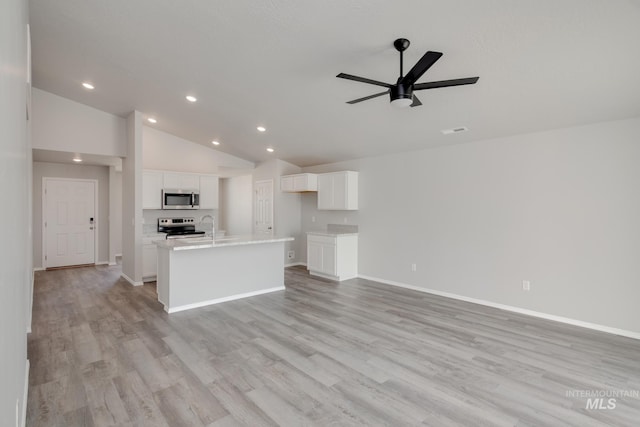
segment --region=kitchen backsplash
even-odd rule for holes
[[[332,232],[353,233],[358,233],[358,225],[338,224],[327,224],[327,231]]]
[[[150,235],[157,234],[157,223],[158,218],[178,218],[191,217],[195,218],[195,222],[196,230],[204,231],[207,233],[211,233],[215,224],[218,224],[218,210],[203,209],[195,210],[147,210],[149,209],[143,211],[143,217],[144,221],[143,228],[143,235]],[[213,216],[213,222],[211,218],[209,218]],[[208,214],[210,217],[206,217]]]

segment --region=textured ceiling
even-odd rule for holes
[[[158,119],[157,128],[207,146],[213,138],[222,141],[219,150],[256,162],[275,156],[302,166],[549,129],[640,115],[640,54],[640,5],[634,0],[548,0],[526,1],[500,0],[409,1],[357,0],[239,0],[134,0],[30,0],[34,87],[122,116],[135,109]],[[419,92],[423,107],[395,109],[384,96],[352,106],[344,102],[381,91],[379,87],[334,78],[340,71],[394,83],[398,73],[398,56],[391,43],[400,36],[412,40],[405,57],[405,71],[428,50],[442,51],[444,55],[418,82],[480,76],[478,84]],[[446,136],[440,130],[467,125],[469,132]],[[87,79],[97,87],[89,93],[79,85]],[[197,96],[199,101],[190,105],[184,98],[187,93]],[[257,124],[267,126],[267,133],[257,133]],[[268,155],[266,146],[273,146],[277,152]]]

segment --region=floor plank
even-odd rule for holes
[[[413,425],[444,426],[637,426],[640,419],[640,341],[358,279],[338,283],[309,276],[302,266],[286,269],[284,291],[168,315],[158,302],[154,282],[134,288],[121,278],[119,265],[36,272],[32,332],[28,339],[28,356],[31,362],[27,426],[325,426],[396,426]],[[617,397],[615,409],[587,409],[587,398],[569,395],[573,390],[629,392],[636,395]]]

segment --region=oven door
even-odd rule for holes
[[[162,192],[162,209],[199,209],[199,195],[197,190],[164,189]]]

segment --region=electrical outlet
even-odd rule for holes
[[[311,222],[315,222],[316,221],[316,217],[314,216],[311,217]]]
[[[346,217],[344,217],[344,223],[347,224],[348,222],[348,218]]]
[[[288,255],[288,259],[290,260],[295,258],[295,251],[291,250],[290,250],[287,255]]]
[[[411,266],[411,270],[412,272],[416,272],[417,270],[417,265],[414,263],[412,263]]]
[[[530,281],[524,280],[522,282],[522,289],[525,291],[530,291]]]

